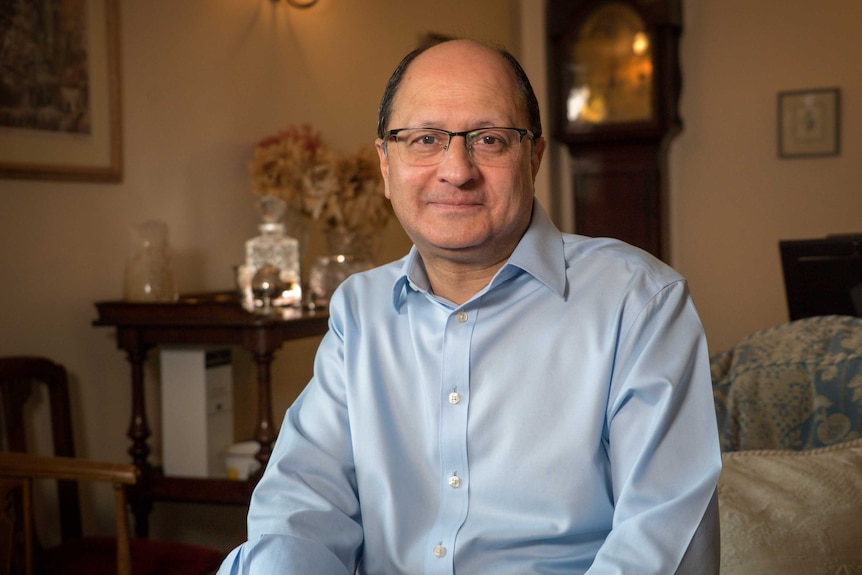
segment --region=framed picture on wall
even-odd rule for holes
[[[0,177],[13,178],[91,181],[120,181],[122,177],[118,0],[94,0],[87,2],[4,2],[0,7],[0,36],[3,40],[0,64]]]
[[[838,156],[840,149],[840,90],[836,88],[825,88],[779,92],[778,97],[778,151],[781,158]]]

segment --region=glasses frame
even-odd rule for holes
[[[447,130],[441,128],[425,127],[408,127],[388,130],[381,139],[386,143],[388,148],[388,142],[393,139],[398,142],[397,136],[401,132],[413,130],[426,130],[444,133],[448,136],[448,140],[446,144],[443,148],[443,152],[437,161],[429,164],[407,164],[418,166],[429,166],[438,165],[443,159],[451,144],[453,137],[460,136],[465,138],[465,145],[469,154],[471,159],[475,162],[472,145],[468,144],[467,136],[471,134],[488,130],[511,130],[516,131],[519,135],[518,144],[520,145],[525,137],[529,137],[529,139],[535,143],[535,135],[529,130],[515,127],[501,126],[489,126],[456,132]],[[482,165],[481,161],[476,164]]]

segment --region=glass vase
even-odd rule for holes
[[[178,297],[171,261],[167,226],[163,221],[154,220],[132,227],[130,235],[130,254],[124,272],[124,300],[131,302],[169,302],[176,301]]]
[[[360,234],[342,227],[336,227],[325,230],[328,254],[317,257],[310,270],[309,276],[310,306],[315,307],[326,307],[334,291],[345,279],[354,273],[371,269],[374,265],[373,256],[375,249],[376,238],[369,234]]]

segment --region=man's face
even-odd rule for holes
[[[506,259],[517,244],[529,223],[534,190],[533,183],[544,148],[544,139],[534,143],[526,136],[521,143],[519,151],[507,165],[490,167],[475,164],[466,149],[464,137],[454,137],[439,164],[428,166],[408,165],[401,160],[394,141],[388,141],[388,151],[384,153],[384,141],[377,142],[386,193],[401,224],[425,258],[439,258],[474,265],[492,265]],[[492,126],[529,129],[526,110],[510,67],[495,52],[473,43],[452,42],[427,50],[410,65],[395,97],[389,129],[426,127],[457,132]]]

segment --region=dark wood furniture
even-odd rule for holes
[[[264,468],[268,460],[277,432],[273,424],[271,393],[271,366],[276,352],[284,343],[295,339],[324,335],[328,326],[328,314],[324,311],[287,310],[271,316],[255,315],[244,310],[234,292],[216,292],[183,296],[176,303],[131,303],[123,301],[96,302],[98,317],[92,325],[115,328],[118,347],[126,352],[131,368],[132,402],[128,436],[132,442],[129,452],[142,477],[130,499],[135,517],[135,533],[142,538],[149,532],[148,517],[154,501],[183,501],[207,503],[247,504],[259,474],[245,481],[175,477],[166,476],[148,461],[151,450],[147,440],[151,434],[146,413],[144,391],[144,365],[148,352],[156,346],[182,344],[240,346],[252,355],[257,368],[258,412],[254,439],[260,443],[260,450],[256,456]]]
[[[217,569],[222,559],[222,553],[215,549],[173,542],[136,539],[130,541],[126,508],[126,486],[135,485],[139,471],[134,465],[87,460],[76,457],[73,441],[71,410],[67,373],[64,367],[46,358],[26,356],[0,357],[0,397],[4,450],[0,455],[0,485],[4,487],[0,517],[1,532],[8,538],[1,554],[6,562],[0,566],[11,565],[16,573],[39,573],[43,575],[112,575],[117,573],[143,575],[209,575]],[[84,536],[78,485],[82,481],[108,482],[113,484],[116,508],[116,538]],[[50,516],[60,531],[60,544],[42,547],[35,536],[31,500],[33,479],[56,479],[56,506]],[[50,431],[52,450],[50,455],[37,455],[31,452],[41,431]],[[35,429],[45,418],[36,416],[36,407],[47,403],[50,430]]]
[[[790,321],[821,315],[842,315],[862,317],[862,234],[837,234],[819,238],[791,240],[780,240],[779,245],[789,317]]]
[[[667,153],[671,140],[683,128],[677,107],[682,87],[678,50],[682,27],[682,0],[549,0],[547,4],[549,79],[553,136],[568,147],[574,210],[575,231],[583,235],[616,237],[646,250],[660,258],[668,260],[668,180]]]
[[[26,453],[0,452],[0,500],[7,502],[20,496],[22,512],[20,519],[13,513],[3,513],[4,529],[0,530],[0,573],[22,572],[26,575],[32,575],[35,571],[35,560],[37,544],[34,529],[33,483],[37,480],[52,479],[60,481],[107,482],[112,484],[115,496],[116,531],[115,548],[112,554],[105,545],[100,547],[116,557],[115,572],[119,575],[132,575],[132,564],[129,527],[125,501],[124,485],[133,485],[137,477],[137,470],[132,464],[116,464],[75,458],[43,456]],[[17,547],[23,541],[23,559],[17,552]],[[18,566],[23,563],[23,570]]]

